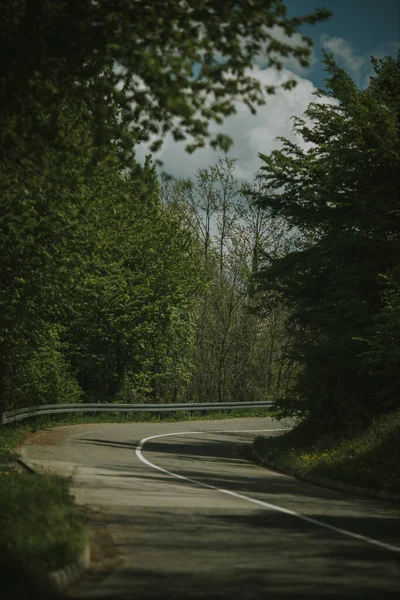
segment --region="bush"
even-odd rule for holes
[[[29,572],[46,572],[61,568],[67,564],[74,562],[84,548],[85,536],[82,521],[78,514],[68,487],[68,481],[62,478],[2,472],[0,476],[0,572],[2,579],[6,576],[11,564],[22,565]]]
[[[362,487],[400,493],[400,411],[375,419],[367,428],[344,432],[334,431],[319,433],[314,423],[306,420],[286,434],[268,438],[258,437],[254,442],[254,448],[265,463],[291,473],[298,468],[307,473],[340,481]]]

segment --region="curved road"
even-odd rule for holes
[[[254,465],[238,456],[237,445],[251,442],[256,435],[277,435],[283,424],[268,418],[178,423],[145,423],[77,425],[36,433],[22,449],[23,460],[39,471],[72,476],[72,490],[79,504],[84,505],[93,537],[93,562],[91,572],[68,593],[70,598],[107,599],[222,600],[274,598],[281,599],[400,598],[400,530],[398,505],[361,498],[320,488]]]

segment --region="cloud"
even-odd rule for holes
[[[330,37],[325,34],[321,34],[321,43],[324,49],[333,54],[338,64],[348,71],[359,88],[364,89],[368,86],[371,77],[374,73],[371,62],[371,56],[378,58],[382,58],[388,55],[396,55],[400,47],[400,41],[387,41],[381,44],[372,51],[361,55],[356,53],[350,42],[338,37]]]
[[[234,139],[234,143],[228,155],[238,159],[236,172],[239,179],[251,180],[262,163],[257,153],[269,154],[272,150],[280,148],[283,144],[275,138],[279,136],[285,137],[305,148],[306,144],[292,130],[292,116],[301,116],[310,102],[323,102],[336,103],[333,99],[318,98],[312,95],[316,90],[312,82],[284,69],[280,73],[274,69],[260,69],[256,65],[250,74],[255,77],[264,85],[277,85],[290,78],[297,80],[297,85],[292,91],[278,90],[274,95],[268,96],[266,105],[259,107],[256,115],[252,115],[242,101],[236,104],[237,114],[227,118],[221,126],[210,124],[211,133],[223,132],[228,134]],[[190,156],[185,150],[185,142],[176,142],[168,134],[161,149],[154,157],[164,162],[163,170],[177,178],[193,177],[198,168],[205,168],[215,163],[220,153],[208,147],[198,150]],[[146,154],[150,154],[149,143],[138,146],[136,154],[137,158],[142,163]]]
[[[330,37],[325,34],[321,35],[321,44],[327,51],[332,53],[336,59],[339,59],[348,70],[355,80],[359,81],[362,76],[367,59],[366,55],[362,56],[356,54],[350,43],[342,38],[336,37]]]
[[[293,47],[297,47],[308,48],[310,51],[309,61],[310,63],[309,67],[302,67],[296,57],[292,56],[285,57],[278,54],[276,56],[282,63],[284,68],[299,75],[303,75],[308,71],[314,67],[317,62],[313,46],[310,48],[304,40],[302,34],[296,33],[289,37],[285,32],[283,28],[275,25],[274,27],[265,29],[272,35],[274,40],[287,44]],[[262,69],[266,69],[268,65],[268,53],[264,52],[256,56],[252,64],[256,65]]]

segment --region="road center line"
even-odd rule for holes
[[[266,432],[281,431],[284,429],[268,429],[260,430],[205,431],[191,431],[154,435],[141,440],[136,450],[136,455],[140,461],[150,467],[177,479],[183,480],[205,488],[249,502],[256,505],[289,515],[318,526],[367,543],[395,552],[400,553],[400,547],[376,540],[375,539],[340,528],[336,527],[324,522],[301,514],[289,509],[225,489],[214,486],[170,471],[151,462],[144,457],[142,453],[145,443],[151,440],[170,436],[187,435],[198,435],[209,433],[227,433]]]

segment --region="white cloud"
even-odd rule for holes
[[[400,41],[387,41],[381,44],[372,51],[364,54],[357,54],[350,42],[338,37],[333,37],[323,34],[321,37],[321,43],[324,49],[333,54],[335,59],[341,67],[347,70],[359,88],[364,89],[368,86],[371,77],[374,73],[371,62],[371,56],[378,58],[382,58],[388,55],[396,55],[400,47]]]
[[[262,70],[256,66],[250,73],[264,85],[277,85],[288,79],[293,78],[297,80],[297,85],[293,90],[287,91],[281,89],[277,91],[275,95],[268,96],[266,105],[259,107],[256,115],[251,115],[245,103],[237,103],[237,114],[227,118],[221,127],[211,123],[210,128],[211,133],[222,132],[229,134],[234,140],[234,144],[230,150],[229,155],[238,159],[236,172],[239,179],[251,180],[262,163],[258,156],[259,152],[267,154],[283,145],[275,138],[279,136],[285,137],[305,147],[304,142],[292,130],[292,116],[301,116],[310,102],[324,102],[335,103],[332,99],[321,99],[312,95],[317,90],[310,81],[299,76],[288,70],[277,71],[273,69]],[[175,177],[193,177],[198,168],[205,168],[215,163],[220,152],[215,151],[209,147],[200,149],[191,155],[186,152],[184,142],[175,142],[170,134],[168,135],[161,149],[154,157],[164,162],[163,170]],[[141,163],[146,155],[150,153],[148,149],[149,144],[142,144],[137,149],[137,158]]]
[[[285,57],[280,55],[275,56],[282,62],[283,67],[299,75],[303,75],[317,63],[316,56],[315,57],[314,47],[309,48],[300,33],[294,33],[290,38],[285,32],[283,28],[275,25],[274,27],[265,29],[272,35],[274,40],[287,44],[293,47],[301,46],[300,47],[311,49],[309,59],[310,63],[310,67],[302,67],[294,56]],[[266,69],[268,65],[268,53],[261,53],[255,57],[253,64],[256,65],[262,69]]]
[[[330,52],[343,63],[343,66],[347,68],[354,79],[358,82],[362,76],[364,68],[368,60],[366,55],[361,56],[356,53],[350,43],[342,38],[336,37],[330,37],[324,34],[321,37],[322,46],[329,52]]]

